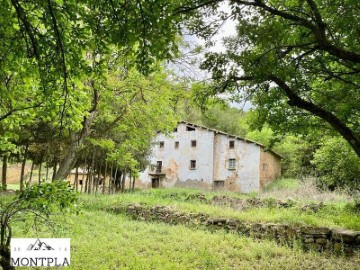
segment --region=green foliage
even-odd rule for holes
[[[69,183],[65,181],[56,181],[52,183],[43,182],[39,184],[28,185],[14,200],[18,202],[16,206],[23,210],[22,211],[26,210],[35,211],[48,216],[57,211],[62,211],[74,210],[79,211],[77,203],[77,195]]]
[[[2,199],[0,202],[0,213],[1,217],[0,224],[0,236],[0,264],[5,269],[11,269],[10,264],[10,241],[14,233],[14,228],[19,221],[23,222],[32,219],[34,228],[37,230],[39,226],[45,226],[52,230],[57,225],[52,221],[52,217],[58,213],[64,213],[73,210],[77,213],[79,212],[79,208],[77,204],[77,196],[70,185],[64,181],[57,181],[53,183],[46,183],[36,184],[32,186],[28,186],[10,201]]]
[[[314,174],[313,173],[314,167],[311,163],[315,149],[316,149],[318,144],[316,140],[301,136],[287,135],[274,145],[274,150],[281,154],[284,158],[282,161],[282,174],[287,177],[300,177]]]
[[[118,93],[117,99],[105,92],[107,88],[111,88],[109,80],[123,81],[130,74],[126,80],[128,90],[133,91],[129,77],[134,83],[146,81],[144,74],[148,75],[159,68],[158,61],[172,58],[177,55],[177,38],[180,32],[181,17],[171,16],[178,2],[172,1],[73,1],[43,0],[27,1],[15,1],[5,0],[0,13],[0,83],[0,151],[15,153],[20,144],[24,149],[26,144],[38,143],[42,150],[47,142],[46,159],[52,164],[61,162],[66,153],[53,153],[67,146],[73,138],[85,133],[84,123],[96,109],[99,96],[103,104],[108,104],[115,111],[123,107],[114,101],[128,102],[126,110],[130,110],[132,94]],[[121,69],[122,73],[117,79],[114,70]],[[154,80],[161,85],[161,76],[157,75]],[[44,156],[38,151],[33,151],[37,158]],[[39,125],[47,128],[41,130],[36,128]],[[149,116],[143,113],[144,118]],[[156,107],[159,112],[161,107]]]
[[[273,131],[280,135],[285,133],[322,135],[325,131],[329,134],[339,133],[350,144],[359,157],[360,156],[359,87],[360,79],[358,70],[360,66],[359,44],[351,38],[359,27],[359,21],[352,23],[359,14],[357,1],[344,1],[341,6],[333,1],[279,1],[234,1],[229,3],[230,10],[228,14],[236,23],[237,35],[224,39],[226,52],[209,52],[205,55],[206,59],[200,66],[211,72],[216,86],[206,92],[207,96],[220,95],[231,96],[245,100],[251,99],[252,104],[256,106],[260,126],[267,122]],[[190,27],[207,39],[209,46],[211,46],[213,33],[221,22],[228,18],[217,4],[206,3],[193,8],[208,20],[200,20],[196,17]],[[214,26],[207,22],[213,18]],[[345,23],[350,26],[344,28]]]
[[[325,138],[319,149],[315,150],[314,159],[312,162],[315,166],[319,179],[320,185],[334,189],[336,187],[349,187],[353,189],[360,190],[360,160],[345,141],[341,138],[336,137],[334,138]]]
[[[83,150],[82,156],[91,156],[95,152],[97,158],[106,160],[114,164],[118,169],[130,171],[135,174],[143,169],[146,164],[146,159],[149,152],[154,135],[160,130],[165,133],[171,132],[178,119],[173,109],[174,104],[173,102],[175,86],[170,83],[167,78],[167,74],[158,68],[154,73],[146,77],[134,69],[129,70],[125,73],[122,69],[112,71],[104,83],[102,97],[99,103],[98,113],[92,126],[93,132],[87,140],[88,143]]]

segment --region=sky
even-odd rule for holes
[[[231,20],[227,20],[219,30],[217,34],[213,36],[211,40],[215,44],[210,48],[206,51],[215,52],[225,52],[225,47],[223,43],[224,38],[236,35],[236,25],[235,21]],[[200,81],[206,81],[211,79],[211,74],[206,71],[200,70],[197,65],[201,63],[203,59],[203,55],[198,55],[193,57],[193,61],[196,64],[191,64],[189,68],[185,68],[183,72],[185,76],[188,76]],[[184,41],[187,42],[193,46],[199,45],[204,46],[206,41],[194,35],[184,35]],[[231,101],[230,106],[247,111],[251,108],[251,103],[249,102],[236,103]],[[230,8],[225,1],[220,5],[220,10],[225,12],[230,13]],[[190,50],[183,48],[185,54]],[[224,98],[228,98],[225,95]]]

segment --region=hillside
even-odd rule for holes
[[[283,200],[268,199],[274,189],[257,197],[253,195],[241,195],[233,193],[206,193],[196,190],[172,189],[137,191],[133,193],[110,195],[81,195],[80,200],[84,208],[80,215],[66,218],[66,226],[59,230],[57,236],[71,237],[71,269],[358,269],[360,256],[358,252],[348,256],[340,250],[337,255],[327,252],[305,251],[298,245],[280,244],[271,239],[260,239],[221,229],[212,229],[200,223],[196,225],[178,222],[171,224],[157,220],[152,220],[142,217],[136,218],[120,208],[135,205],[150,209],[161,208],[177,211],[184,217],[194,215],[205,215],[212,219],[222,217],[226,219],[234,218],[248,222],[271,222],[277,224],[323,226],[359,230],[360,216],[355,210],[353,204],[344,197],[340,196],[335,200],[319,202],[306,200],[292,199],[292,203],[285,206]],[[20,225],[29,232],[24,233],[19,226],[16,231],[16,237],[30,237],[35,233],[24,224]]]

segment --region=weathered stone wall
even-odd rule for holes
[[[259,166],[260,176],[260,187],[263,188],[267,184],[281,175],[281,161],[280,157],[271,152],[267,151],[264,151],[264,149],[261,149]]]
[[[290,246],[299,245],[305,250],[325,251],[337,254],[351,255],[355,250],[359,250],[360,246],[360,231],[354,231],[338,229],[331,229],[323,227],[301,226],[297,227],[288,225],[267,223],[250,223],[235,219],[219,218],[213,218],[206,214],[196,213],[182,213],[174,210],[168,206],[157,206],[149,207],[137,204],[131,204],[129,205],[114,208],[110,211],[126,213],[135,219],[145,221],[155,221],[164,222],[170,224],[181,224],[189,226],[202,226],[213,230],[221,229],[230,232],[261,239],[271,239],[275,240],[279,243]]]

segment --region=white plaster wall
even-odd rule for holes
[[[244,192],[259,191],[260,185],[259,181],[260,177],[259,167],[260,155],[260,146],[253,143],[237,139],[221,134],[216,134],[214,150],[215,151],[214,162],[214,180],[226,180],[231,178],[235,179],[236,184],[240,187],[240,192]],[[236,170],[228,170],[228,161],[231,157],[236,159]],[[235,145],[234,149],[229,149],[229,141],[235,140]]]
[[[195,127],[195,131],[186,131],[186,123],[180,123],[177,128],[177,132],[173,132],[170,136],[166,136],[160,132],[155,138],[155,142],[164,141],[164,148],[160,148],[158,144],[153,146],[152,153],[150,158],[151,164],[156,165],[157,161],[162,161],[162,171],[166,173],[167,181],[163,181],[163,186],[167,187],[174,185],[176,181],[184,182],[188,180],[195,180],[211,184],[213,180],[213,148],[214,132],[200,127]],[[149,167],[145,171],[140,174],[140,180],[144,183],[151,183],[151,177],[149,174]],[[197,168],[193,170],[190,167],[190,160],[196,160]],[[196,147],[191,147],[191,140],[196,140],[197,144]],[[179,141],[179,148],[175,149],[175,141]]]

